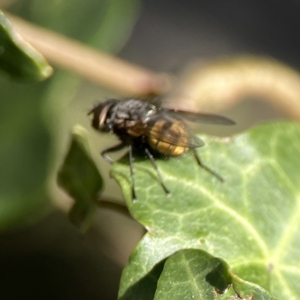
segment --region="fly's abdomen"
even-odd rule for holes
[[[160,120],[155,122],[155,123],[151,129],[148,138],[148,142],[151,148],[162,154],[169,156],[179,156],[186,152],[188,148],[180,145],[188,144],[188,138],[187,133],[181,122],[171,122],[165,118],[164,120]]]

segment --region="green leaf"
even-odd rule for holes
[[[278,122],[279,123],[261,125],[232,138],[216,138],[201,136],[207,145],[198,151],[204,163],[220,173],[227,180],[223,184],[205,170],[197,165],[191,151],[180,157],[166,160],[156,159],[159,168],[165,183],[172,193],[170,197],[166,196],[158,181],[156,174],[148,160],[142,159],[134,162],[136,187],[138,201],[131,202],[131,184],[128,160],[124,159],[113,167],[112,175],[120,184],[128,206],[132,216],[147,228],[148,232],[136,248],[123,272],[119,294],[120,299],[127,299],[126,294],[130,287],[146,276],[155,265],[181,249],[201,249],[216,257],[220,257],[228,263],[234,275],[258,285],[267,290],[278,299],[298,299],[300,294],[300,172],[300,143],[300,127],[298,123]]]
[[[70,214],[71,221],[83,231],[87,230],[91,222],[97,207],[97,202],[100,193],[103,189],[103,180],[90,156],[84,129],[78,125],[73,131],[71,143],[70,147],[63,164],[58,174],[58,184],[76,201],[72,208]]]
[[[249,300],[255,299],[256,300],[266,300],[285,299],[283,298],[277,298],[277,294],[276,296],[275,294],[276,298],[272,297],[268,292],[257,285],[249,282],[247,282],[238,277],[233,274],[232,275],[232,285],[231,289],[228,293],[232,292],[231,293],[237,298],[228,298],[234,300],[234,299]],[[220,297],[220,300],[229,299],[226,297],[227,293]],[[293,299],[295,298],[290,298]]]
[[[49,157],[51,157],[51,136],[42,119],[40,109],[41,99],[43,96],[43,86],[48,82],[38,83],[34,82],[25,84],[20,82],[15,82],[6,77],[0,77],[0,88],[1,92],[0,105],[1,105],[0,116],[1,123],[0,130],[0,139],[1,143],[0,154],[0,231],[6,230],[18,226],[23,226],[33,222],[50,211],[50,205],[48,193],[47,173],[49,169]]]
[[[14,80],[7,76],[0,76],[1,103],[0,117],[1,121],[0,132],[0,231],[31,224],[46,214],[51,210],[51,200],[64,206],[57,190],[56,177],[58,168],[65,151],[65,144],[74,123],[89,124],[84,112],[93,105],[95,100],[108,95],[100,89],[86,83],[82,84],[79,77],[57,70],[51,78],[43,82],[31,82],[20,80]],[[101,0],[75,1],[71,0],[59,1],[35,0],[16,1],[9,6],[10,13],[20,15],[26,19],[75,38],[85,42],[91,42],[93,46],[115,51],[119,50],[129,36],[137,18],[139,0],[113,1]],[[6,37],[10,28],[8,23],[4,32]],[[104,30],[107,34],[102,39],[101,34]],[[88,104],[86,99],[92,99]],[[114,8],[117,13],[113,16]],[[108,17],[107,11],[111,12]]]
[[[52,68],[48,64],[41,54],[24,41],[22,39],[13,29],[11,25],[2,12],[0,10],[0,68],[12,76],[18,78],[29,80],[33,80],[38,81],[43,80],[49,77],[52,73]]]
[[[20,15],[24,18],[54,31],[89,44],[94,47],[109,52],[117,52],[123,46],[130,36],[139,14],[140,0],[91,0],[81,1],[65,0],[58,3],[54,1],[42,0],[24,0],[15,3],[12,7],[12,11],[16,14]]]
[[[157,283],[160,277],[164,267],[165,261],[165,259],[154,266],[144,277],[139,280],[135,282],[126,290],[126,294],[121,297],[123,299],[130,299],[135,300],[133,299],[153,300],[156,292],[157,287]]]
[[[215,299],[215,295],[218,293],[223,293],[231,283],[231,277],[228,275],[226,263],[219,259],[215,258],[203,251],[191,249],[187,250],[182,250],[174,254],[167,259],[162,273],[159,279],[157,289],[154,300],[161,300],[170,299],[174,300],[195,299]],[[221,273],[219,269],[223,269]]]
[[[258,286],[244,282],[234,276],[231,275],[228,265],[221,259],[214,257],[203,251],[194,249],[185,249],[177,252],[169,257],[166,261],[161,275],[159,279],[154,300],[164,300],[168,299],[177,300],[191,299],[200,300],[215,300],[217,295],[219,299],[223,298],[223,293],[227,300],[228,296],[227,290],[232,283],[233,287],[229,293],[241,297],[251,297],[255,296],[255,300],[266,299],[274,299]]]

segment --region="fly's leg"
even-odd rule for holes
[[[160,172],[158,167],[157,166],[157,165],[153,156],[150,151],[146,148],[145,147],[145,152],[149,158],[155,170],[156,170],[157,176],[161,185],[164,190],[166,194],[170,194],[170,192],[164,183]]]
[[[137,200],[135,189],[135,183],[134,172],[133,159],[134,161],[132,150],[132,145],[130,145],[128,149],[129,151],[129,155],[130,171],[132,186],[132,195],[133,201]],[[166,193],[166,194],[170,194],[169,190],[164,183],[160,172],[155,161],[153,156],[147,148],[145,148],[145,152],[149,158],[155,170],[156,170],[157,176],[162,187]],[[115,162],[106,154],[108,153],[118,151],[124,148],[126,145],[125,143],[121,143],[112,147],[105,149],[101,152],[101,156],[109,163],[112,164]]]
[[[133,160],[134,160],[132,152],[132,145],[130,145],[129,148],[129,157],[130,169],[131,181],[132,183],[131,190],[133,202],[137,201],[137,199],[135,189],[135,184],[134,173]]]
[[[126,146],[124,143],[119,143],[121,144],[118,144],[109,148],[105,149],[102,152],[101,150],[101,155],[108,163],[112,165],[114,162],[107,154],[107,153],[114,152],[115,152],[122,149]]]
[[[207,171],[217,178],[219,180],[222,182],[226,181],[225,180],[224,177],[223,177],[215,171],[204,164],[203,163],[200,158],[200,157],[195,149],[191,149],[193,152],[196,160],[199,165],[200,166]]]
[[[118,144],[109,148],[105,149],[101,152],[101,155],[108,163],[113,164],[114,162],[107,154],[107,153],[114,152],[118,151],[124,148],[126,145],[125,143],[122,143]],[[132,185],[132,195],[133,201],[135,201],[137,200],[135,191],[134,172],[133,163],[132,146],[130,145],[128,149],[129,151],[129,152],[130,172]]]

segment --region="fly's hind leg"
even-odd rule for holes
[[[157,176],[161,185],[165,192],[165,193],[169,195],[170,193],[169,189],[166,186],[163,181],[161,174],[157,165],[153,156],[150,151],[146,148],[145,147],[145,152],[149,158],[155,170],[156,170]]]
[[[217,178],[219,180],[222,182],[224,182],[225,181],[224,177],[223,177],[215,171],[209,167],[204,164],[202,163],[204,162],[202,162],[200,157],[195,149],[192,149],[193,152],[196,160],[199,165],[200,166],[207,171]]]
[[[131,190],[133,202],[136,202],[137,200],[135,189],[135,184],[134,171],[133,160],[134,160],[132,152],[132,145],[130,145],[129,148],[129,157],[130,169],[131,181],[132,185],[131,186]]]

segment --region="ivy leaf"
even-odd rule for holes
[[[230,266],[232,274],[236,279],[250,282],[257,285],[266,290],[278,299],[298,299],[300,294],[300,162],[300,127],[298,123],[284,122],[257,126],[245,133],[229,138],[216,138],[201,136],[207,146],[198,150],[204,163],[225,177],[225,184],[219,181],[195,162],[193,155],[189,152],[182,156],[166,160],[156,159],[159,168],[165,183],[172,193],[170,197],[166,196],[158,181],[155,171],[147,159],[134,162],[135,172],[136,190],[138,201],[131,202],[131,184],[128,160],[124,159],[113,167],[112,175],[120,184],[128,206],[133,217],[149,230],[135,250],[123,272],[119,294],[119,299],[127,299],[127,292],[151,271],[157,263],[161,262],[177,251],[184,249],[201,249],[212,255],[223,259]]]
[[[86,138],[84,137],[85,132],[84,128],[77,126],[73,132],[70,147],[63,164],[58,174],[58,184],[76,201],[70,212],[70,220],[83,231],[87,230],[91,222],[97,207],[97,201],[99,194],[103,189],[103,180],[90,156]]]
[[[52,68],[48,64],[41,54],[38,52],[21,38],[13,29],[10,23],[2,12],[0,10],[0,68],[9,74],[13,77],[29,80],[39,81],[48,78],[52,73]]]
[[[227,267],[226,263],[219,259],[215,258],[203,251],[194,249],[190,249],[186,250],[182,250],[170,256],[165,263],[163,271],[159,279],[154,300],[160,300],[171,299],[175,300],[192,299],[215,299],[217,292],[222,293],[228,288],[231,283],[231,278],[226,271]],[[220,276],[219,272],[220,266],[223,271],[224,277]]]
[[[177,300],[189,299],[202,300],[211,300],[223,298],[223,293],[228,300],[228,293],[242,298],[244,293],[249,299],[253,298],[257,300],[275,300],[258,286],[244,282],[232,275],[228,266],[223,260],[214,257],[203,251],[194,249],[188,249],[179,251],[171,256],[167,259],[162,272],[158,281],[157,288],[154,299],[157,300],[164,300],[168,299]],[[230,285],[232,285],[230,292],[226,292]]]

